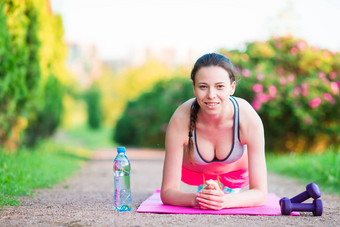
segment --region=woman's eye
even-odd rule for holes
[[[218,85],[217,88],[219,89],[223,89],[224,87],[224,85]]]
[[[204,89],[208,87],[206,86],[203,85],[199,86],[199,88]]]

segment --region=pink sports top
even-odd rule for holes
[[[196,127],[192,133],[193,135],[194,146],[193,157],[196,163],[201,165],[205,165],[214,162],[219,162],[227,164],[232,163],[240,159],[246,151],[247,149],[247,145],[242,145],[239,138],[239,108],[238,104],[236,100],[233,96],[230,96],[229,100],[230,99],[234,107],[234,112],[233,133],[233,141],[231,149],[229,153],[225,158],[221,160],[216,158],[216,155],[212,161],[208,161],[204,159],[203,158],[200,153],[197,144],[196,131]]]

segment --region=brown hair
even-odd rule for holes
[[[191,79],[194,85],[195,85],[195,78],[196,74],[202,67],[217,66],[218,66],[224,69],[228,72],[231,83],[235,81],[236,81],[235,73],[233,65],[230,60],[226,57],[220,54],[214,53],[210,53],[202,56],[197,60],[191,72]],[[188,137],[189,135],[188,148],[189,156],[192,160],[193,156],[193,144],[192,133],[195,128],[196,124],[197,116],[200,107],[197,101],[197,99],[196,98],[191,107],[190,114],[190,121],[189,132]]]

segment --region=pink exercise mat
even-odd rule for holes
[[[204,214],[227,215],[263,215],[270,216],[281,215],[279,203],[280,198],[273,194],[268,194],[266,203],[262,206],[255,207],[237,208],[233,208],[223,209],[218,211],[212,210],[202,210],[198,208],[186,207],[172,206],[163,204],[160,198],[160,190],[158,189],[148,198],[140,205],[136,212],[143,213],[161,213],[184,214]],[[292,215],[299,215],[299,212],[292,212],[291,216]]]

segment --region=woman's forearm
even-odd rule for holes
[[[169,205],[179,206],[196,207],[198,206],[195,193],[190,193],[184,192],[178,189],[168,189],[166,190],[162,190],[161,193],[161,199],[164,204]]]
[[[263,205],[266,201],[267,196],[267,192],[257,189],[253,189],[242,192],[229,194],[225,194],[225,197],[223,206],[224,208],[239,207],[246,207],[259,206]]]

